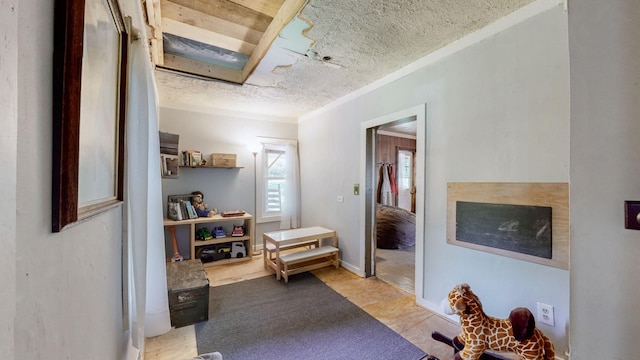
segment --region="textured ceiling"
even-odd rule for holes
[[[155,70],[161,106],[197,107],[257,114],[264,116],[299,118],[392,73],[453,41],[481,28],[533,1],[525,0],[309,0],[292,24],[283,31],[261,64],[243,85],[182,75],[161,70]],[[332,57],[327,62],[321,59],[326,56]],[[307,48],[306,56],[297,53],[305,53],[301,47]]]

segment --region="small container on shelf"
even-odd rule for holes
[[[211,166],[216,167],[236,167],[236,154],[230,154],[214,153],[212,154],[211,155]]]

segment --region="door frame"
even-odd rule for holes
[[[409,118],[414,118],[417,123],[416,142],[416,172],[415,176],[416,194],[416,238],[415,281],[414,287],[416,299],[424,299],[423,282],[424,277],[425,213],[425,193],[426,143],[427,139],[426,126],[426,104],[421,104],[361,123],[361,172],[360,176],[361,182],[364,186],[364,196],[360,196],[360,218],[363,225],[360,230],[360,253],[364,255],[362,260],[365,277],[375,275],[375,237],[373,237],[375,220],[375,162],[375,140],[376,130],[379,126]]]

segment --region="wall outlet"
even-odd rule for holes
[[[554,310],[552,305],[550,305],[538,302],[537,305],[537,321],[551,326],[555,326],[554,321]]]
[[[343,202],[343,196],[339,195],[337,197],[337,202]]]

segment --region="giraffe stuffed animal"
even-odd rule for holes
[[[463,349],[455,355],[455,359],[478,360],[485,350],[512,352],[517,354],[524,360],[553,360],[555,356],[553,345],[549,339],[535,326],[535,321],[530,311],[525,308],[516,308],[511,313],[509,319],[500,319],[488,316],[483,312],[482,305],[479,299],[472,291],[468,284],[461,284],[453,288],[443,303],[445,312],[460,315],[461,332],[458,338],[464,345]],[[448,312],[446,307],[451,308]]]

